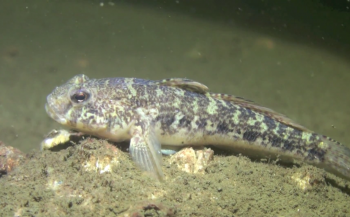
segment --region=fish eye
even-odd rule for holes
[[[71,96],[71,100],[76,103],[81,103],[86,101],[90,98],[90,94],[87,92],[83,90],[79,90],[77,91],[73,94]]]

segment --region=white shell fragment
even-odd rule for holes
[[[207,166],[213,159],[214,151],[209,148],[210,149],[195,150],[192,148],[184,148],[175,154],[171,156],[169,161],[171,164],[175,164],[179,167],[178,168],[185,172],[190,173],[196,174],[197,173],[204,174],[205,170]]]
[[[62,144],[68,142],[70,139],[71,134],[69,131],[65,130],[57,130],[55,129],[51,131],[41,143],[41,150],[47,150],[52,148],[60,144]]]

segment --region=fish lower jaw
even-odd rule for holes
[[[56,119],[57,122],[63,125],[67,125],[67,123],[68,123],[66,119],[64,118],[58,117],[60,118]]]
[[[68,123],[67,119],[56,115],[48,104],[46,102],[45,107],[46,113],[53,119],[57,122],[63,125],[67,125]]]
[[[67,119],[63,117],[60,117],[56,115],[52,115],[51,113],[48,113],[50,117],[56,121],[57,122],[65,126],[68,126],[69,125]]]

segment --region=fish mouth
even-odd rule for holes
[[[46,113],[53,119],[57,122],[63,125],[66,125],[67,124],[67,120],[66,119],[62,117],[57,115],[54,109],[47,103],[46,102],[45,107]]]

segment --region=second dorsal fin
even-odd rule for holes
[[[205,85],[195,81],[189,79],[181,78],[168,78],[170,79],[165,79],[157,81],[156,80],[156,84],[168,86],[177,87],[182,89],[185,90],[197,93],[204,94],[207,92],[208,92],[209,88]]]
[[[255,104],[253,101],[247,100],[243,98],[234,96],[233,95],[223,94],[209,93],[210,96],[216,99],[224,100],[226,101],[230,101],[237,105],[247,108],[267,116],[275,120],[293,128],[308,132],[312,132],[310,130],[301,125],[297,123],[296,123],[289,118],[284,115],[274,111],[274,110]]]

